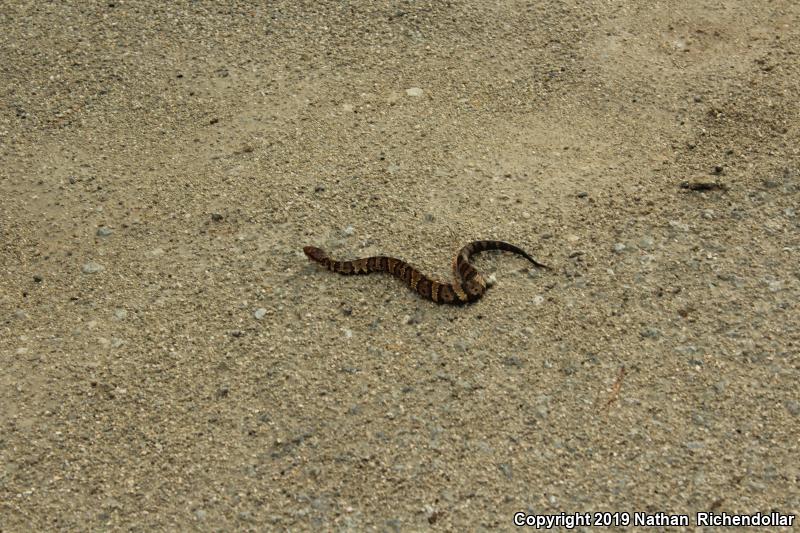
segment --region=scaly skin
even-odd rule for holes
[[[322,249],[307,245],[303,250],[309,259],[320,264],[330,271],[345,275],[367,274],[373,272],[386,272],[404,281],[410,288],[421,296],[434,302],[458,305],[473,302],[481,298],[487,290],[485,279],[469,261],[473,254],[489,250],[503,250],[521,255],[539,268],[550,268],[538,262],[522,249],[503,241],[482,240],[469,243],[460,250],[453,261],[454,282],[450,283],[433,280],[408,263],[396,258],[384,256],[376,256],[348,261],[338,261],[331,258]]]

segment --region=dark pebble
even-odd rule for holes
[[[502,364],[506,366],[513,367],[522,367],[524,364],[522,360],[516,356],[507,356],[502,360]]]
[[[701,192],[706,191],[724,191],[728,189],[728,188],[725,184],[713,182],[691,182],[685,181],[680,183],[680,188],[695,191]]]

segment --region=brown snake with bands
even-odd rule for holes
[[[522,249],[507,242],[491,240],[480,240],[469,243],[460,250],[453,260],[454,281],[450,283],[433,280],[405,261],[396,258],[384,256],[376,256],[348,261],[338,261],[330,258],[324,250],[311,246],[306,246],[302,249],[309,259],[320,264],[328,270],[344,275],[367,274],[373,272],[386,272],[404,281],[410,288],[421,296],[434,302],[458,305],[473,302],[481,298],[487,290],[486,280],[469,261],[473,254],[489,250],[504,250],[523,256],[537,267],[549,269],[549,267],[538,262]]]

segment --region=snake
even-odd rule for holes
[[[507,242],[494,240],[478,240],[469,243],[459,250],[452,262],[454,280],[448,283],[432,279],[410,264],[398,258],[386,256],[375,256],[351,260],[341,261],[333,259],[322,249],[312,246],[306,246],[302,249],[310,261],[317,263],[329,271],[344,275],[357,275],[375,272],[384,272],[402,280],[410,289],[425,299],[442,304],[460,305],[475,302],[483,296],[487,289],[487,280],[470,262],[470,258],[474,254],[490,250],[499,250],[511,252],[522,256],[539,268],[548,269],[551,268],[537,261],[523,249]]]

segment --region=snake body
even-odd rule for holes
[[[373,272],[386,272],[404,281],[409,288],[424,298],[440,303],[459,305],[476,301],[482,297],[487,289],[486,279],[469,261],[473,254],[489,250],[502,250],[521,255],[539,268],[550,268],[538,262],[522,249],[507,242],[491,240],[479,240],[467,244],[458,252],[453,261],[454,281],[450,283],[438,281],[430,278],[408,263],[400,259],[384,256],[376,256],[347,261],[338,261],[330,258],[324,250],[311,246],[303,247],[304,252],[310,260],[318,263],[328,270],[344,275],[367,274]]]

